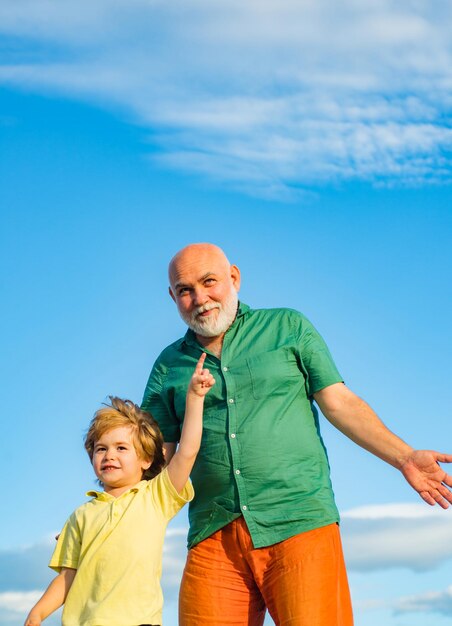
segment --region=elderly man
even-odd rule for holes
[[[438,504],[446,509],[452,500],[452,478],[441,469],[437,462],[452,462],[452,456],[429,451],[416,451],[387,429],[370,407],[344,385],[324,341],[305,317],[291,309],[253,310],[238,300],[240,269],[230,264],[222,250],[211,244],[191,244],[177,253],[169,265],[170,294],[189,329],[184,337],[166,348],[156,361],[145,391],[143,405],[158,421],[164,435],[168,459],[175,453],[185,409],[185,393],[192,370],[202,351],[207,351],[207,365],[217,382],[205,402],[203,441],[192,475],[196,496],[190,507],[189,551],[180,592],[180,622],[182,626],[257,626],[263,624],[266,608],[278,626],[351,626],[353,619],[338,527],[339,517],[331,487],[327,456],[319,431],[318,416],[313,399],[330,422],[355,442],[400,470],[406,479],[428,504]]]

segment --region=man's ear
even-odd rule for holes
[[[230,268],[230,273],[233,285],[237,292],[239,291],[241,283],[241,276],[239,268],[235,265],[231,265]]]
[[[168,291],[170,296],[175,303],[176,301],[175,297],[171,289],[171,287],[168,287]]]

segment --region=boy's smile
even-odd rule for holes
[[[95,444],[92,459],[93,468],[98,479],[102,482],[105,492],[117,497],[135,485],[142,480],[143,472],[151,466],[151,461],[147,461],[138,457],[133,440],[132,427],[127,426],[113,428],[105,432]]]

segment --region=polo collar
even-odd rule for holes
[[[117,497],[115,497],[104,491],[100,491],[92,490],[86,492],[86,496],[94,498],[100,501],[108,501],[117,500],[130,493],[137,493],[147,484],[148,480],[142,480],[136,485]]]

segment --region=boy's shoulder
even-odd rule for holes
[[[82,516],[90,511],[101,502],[106,501],[108,497],[104,491],[88,490],[85,495],[88,499],[73,510],[71,516],[77,517]]]
[[[89,521],[94,508],[98,501],[96,497],[92,496],[89,500],[81,504],[75,509],[72,512],[66,520],[65,527],[70,528],[76,528],[80,529],[84,527],[86,522]],[[88,496],[95,492],[87,492],[86,495]]]

